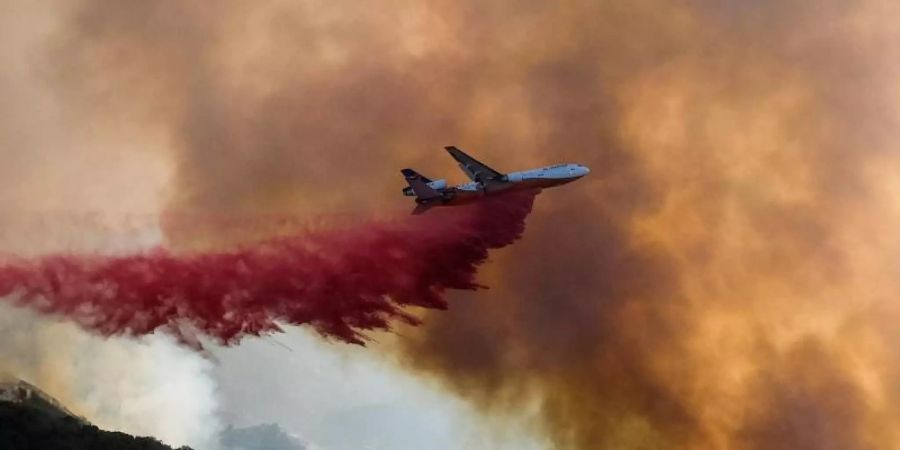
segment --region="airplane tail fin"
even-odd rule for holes
[[[401,171],[410,187],[404,189],[404,194],[409,195],[411,194],[416,196],[418,200],[431,200],[441,197],[441,194],[427,184],[430,180],[424,177],[412,169],[407,168],[401,170]]]

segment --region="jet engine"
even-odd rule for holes
[[[438,180],[430,181],[425,184],[432,188],[439,191],[446,189],[447,185],[446,179],[440,179]],[[402,189],[405,196],[416,196],[412,188],[408,186]]]
[[[447,183],[446,179],[439,179],[427,183],[428,186],[436,190],[439,190],[444,189],[447,187]]]

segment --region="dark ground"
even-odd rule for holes
[[[31,405],[0,401],[0,450],[167,450],[173,449],[152,438],[131,436],[125,433],[105,431],[70,416],[59,417]],[[179,450],[190,450],[187,446]]]

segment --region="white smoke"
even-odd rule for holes
[[[223,419],[239,427],[267,423],[276,423],[286,430],[300,436],[317,450],[420,450],[458,450],[463,449],[534,450],[550,447],[535,431],[532,411],[523,410],[515,420],[485,418],[462,399],[454,396],[434,383],[405,372],[393,361],[386,348],[394,336],[386,334],[376,335],[380,342],[365,348],[326,341],[308,329],[293,327],[271,338],[246,340],[238,347],[213,349],[218,363],[215,371],[221,391]]]
[[[39,316],[18,308],[2,305],[0,309],[0,370],[36,385],[102,429],[122,431],[133,435],[152,436],[172,446],[188,445],[198,450],[214,448],[220,426],[216,414],[218,404],[215,385],[210,375],[213,364],[196,353],[177,344],[168,336],[152,335],[138,340],[119,338],[104,338],[88,334],[74,325]]]

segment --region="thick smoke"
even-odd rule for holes
[[[390,319],[397,318],[414,325],[419,321],[402,307],[411,305],[434,309],[447,309],[443,293],[448,289],[476,289],[475,268],[486,260],[488,250],[510,244],[520,236],[535,194],[531,192],[514,192],[490,198],[450,212],[440,210],[391,222],[362,222],[351,228],[311,231],[275,239],[250,247],[224,252],[177,255],[165,250],[121,256],[54,255],[8,262],[0,266],[0,295],[42,312],[58,314],[102,335],[147,335],[163,328],[188,342],[182,326],[187,326],[228,345],[248,335],[258,336],[280,330],[279,323],[293,325],[309,324],[323,335],[362,345],[362,331],[388,329]]]
[[[63,251],[123,252],[160,244],[161,231],[155,225],[159,207],[156,191],[166,178],[168,161],[156,152],[135,150],[153,147],[154,140],[143,134],[141,139],[120,139],[113,133],[98,133],[93,126],[74,125],[42,78],[40,63],[71,2],[47,2],[39,4],[25,0],[7,0],[0,8],[0,107],[0,177],[4,186],[0,193],[0,253],[28,256]],[[188,445],[198,450],[212,448],[219,425],[216,413],[219,406],[211,362],[164,335],[136,339],[106,339],[91,335],[74,325],[11,306],[3,299],[0,306],[0,372],[29,381],[63,402],[69,408],[103,428],[156,437],[173,446]]]
[[[451,387],[495,412],[509,412],[531,395],[540,398],[547,432],[559,448],[871,449],[897,447],[900,438],[891,424],[899,419],[897,334],[889,323],[899,317],[891,299],[898,288],[894,275],[900,242],[890,230],[897,225],[897,155],[893,136],[898,132],[896,31],[884,17],[898,12],[887,3],[861,2],[810,6],[803,2],[718,5],[623,2],[620,9],[580,5],[573,17],[556,18],[554,30],[572,26],[569,44],[543,67],[564,108],[588,107],[592,98],[606,98],[616,112],[582,110],[576,118],[598,121],[582,128],[565,113],[553,119],[554,145],[581,147],[598,180],[589,188],[593,195],[538,210],[530,224],[529,239],[506,254],[495,290],[474,302],[457,302],[446,317],[435,317],[416,339],[401,342],[411,366],[440,377]],[[588,149],[591,134],[605,135],[616,146],[599,151]],[[596,97],[578,91],[607,83]],[[605,77],[605,70],[624,71],[625,76]],[[603,20],[621,14],[622,26]],[[621,155],[612,165],[601,153]]]
[[[175,162],[176,178],[169,191],[169,211],[317,213],[379,208],[397,201],[398,186],[383,177],[409,164],[429,174],[449,167],[431,150],[450,143],[473,151],[502,171],[570,159],[592,167],[590,178],[543,196],[530,220],[528,238],[501,255],[483,274],[492,289],[469,301],[465,293],[398,344],[410,367],[434,377],[491,413],[515,414],[523,403],[541,402],[544,430],[558,448],[868,449],[898,447],[898,367],[895,297],[900,193],[896,139],[900,127],[896,1],[707,1],[435,2],[391,1],[366,10],[354,2],[138,2],[84,1],[45,64],[54,85],[86,122],[101,130],[130,128],[136,142],[144,136],[166,137],[165,154]],[[197,236],[174,232],[169,240],[190,248]]]

